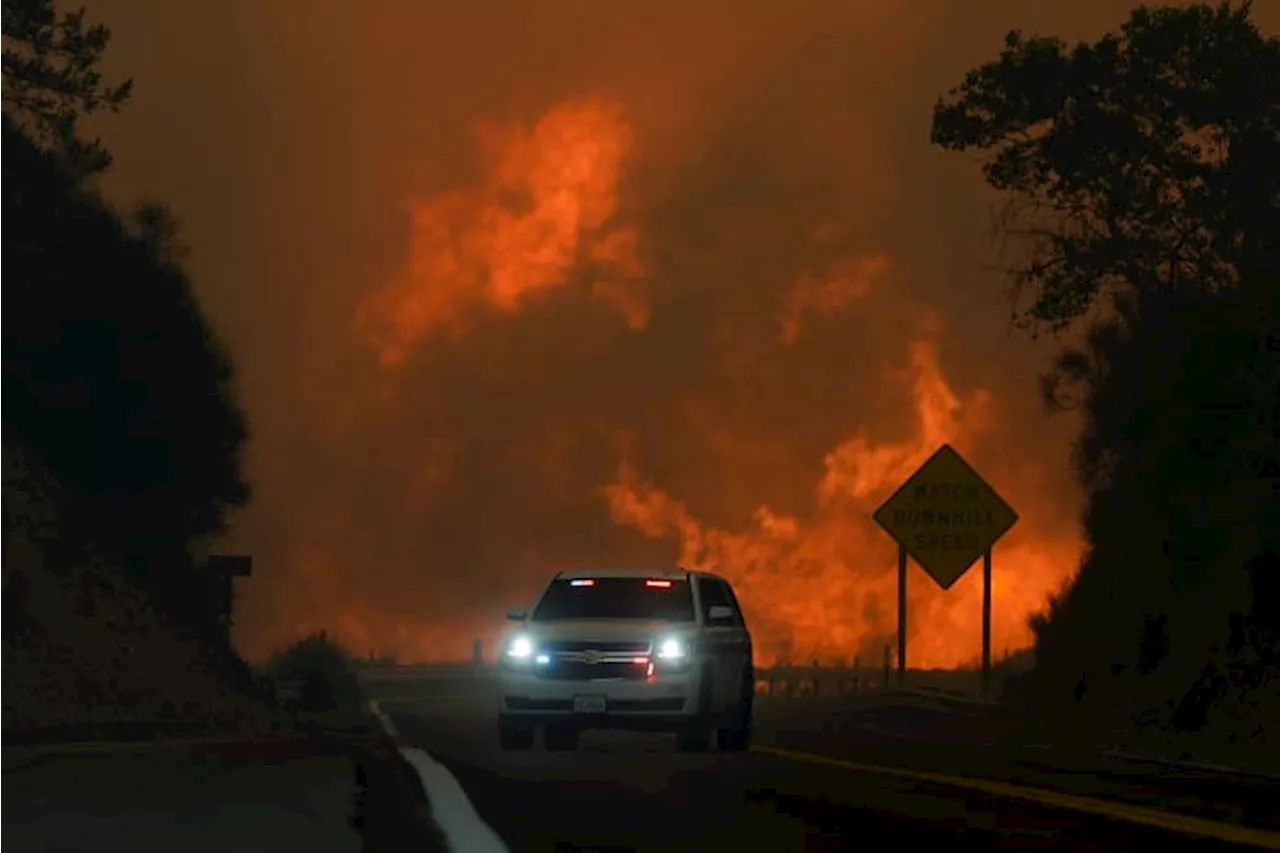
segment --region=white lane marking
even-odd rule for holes
[[[398,747],[418,775],[427,794],[432,816],[444,835],[451,853],[509,853],[509,849],[493,829],[487,825],[475,810],[464,790],[447,768],[430,757],[423,749]],[[399,738],[393,722],[381,708],[381,699],[368,702],[370,709],[387,735],[394,740]]]
[[[445,835],[448,846],[453,853],[509,853],[508,849],[494,830],[478,815],[461,786],[448,770],[429,756],[423,749],[403,748],[402,753],[418,773],[427,792],[433,817]]]
[[[398,733],[391,719],[382,711],[381,706],[382,700],[373,700],[368,703],[370,709],[388,737],[394,740],[398,739]]]

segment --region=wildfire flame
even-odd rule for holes
[[[479,304],[500,312],[514,312],[535,295],[566,286],[580,265],[591,265],[600,278],[592,285],[595,294],[621,311],[631,329],[643,328],[649,314],[636,282],[643,274],[636,229],[615,223],[619,205],[618,187],[635,138],[621,106],[611,101],[587,100],[563,103],[544,114],[533,127],[483,125],[477,132],[487,167],[482,185],[445,192],[412,205],[412,233],[408,263],[399,276],[360,307],[360,323],[378,350],[384,367],[398,367],[427,336],[443,328],[459,334],[465,327],[467,311]]]
[[[954,394],[942,373],[934,344],[928,340],[915,342],[910,349],[911,393],[918,424],[916,434],[900,442],[874,443],[861,434],[852,437],[827,454],[824,474],[815,488],[815,518],[807,522],[759,506],[747,528],[738,532],[715,528],[700,521],[682,502],[640,478],[634,458],[623,457],[615,482],[604,489],[614,519],[652,538],[678,538],[683,566],[722,573],[735,584],[752,623],[761,664],[787,660],[847,661],[858,656],[873,662],[896,631],[896,545],[869,520],[873,510],[943,443],[963,448],[975,446],[986,423],[989,394],[980,388],[963,401]],[[1000,571],[993,572],[993,651],[997,654],[1027,647],[1031,640],[1027,619],[1075,568],[1081,543],[1034,541],[1012,534],[997,548]],[[955,667],[973,664],[980,640],[980,573],[970,573],[945,594],[916,571],[909,582],[909,663],[921,667]]]
[[[644,329],[650,318],[638,229],[624,221],[619,189],[636,142],[623,108],[611,100],[590,99],[556,105],[530,127],[485,125],[478,132],[485,177],[475,186],[445,192],[413,204],[410,254],[401,273],[359,307],[360,325],[387,369],[398,367],[432,334],[462,334],[475,311],[518,313],[529,301],[578,283],[619,313],[630,330]],[[984,471],[984,442],[994,422],[992,394],[981,388],[962,397],[952,389],[939,362],[939,325],[927,319],[919,339],[909,346],[905,367],[890,373],[887,394],[906,388],[916,422],[911,434],[898,440],[875,439],[861,430],[828,451],[805,518],[783,514],[762,503],[742,530],[725,529],[705,522],[690,506],[643,476],[639,458],[623,453],[614,480],[600,490],[614,522],[656,540],[675,540],[684,567],[720,572],[734,581],[751,621],[760,662],[877,660],[897,630],[896,544],[870,520],[874,510],[942,444],[951,443]],[[326,627],[352,648],[386,650],[407,661],[465,657],[472,637],[495,638],[491,614],[461,613],[447,624],[401,616],[353,599],[337,568],[312,554],[296,564],[297,586],[311,590],[312,603],[298,602],[293,612],[323,614],[324,623],[294,625],[295,634]],[[1035,509],[1044,505],[1043,495],[1015,479],[993,483],[1023,518],[995,548],[993,647],[997,655],[1030,645],[1028,618],[1073,574],[1083,547],[1078,531],[1065,536],[1037,526]],[[814,232],[815,257],[833,259],[801,273],[782,292],[775,345],[791,346],[815,315],[833,315],[880,289],[894,268],[887,255],[841,251],[845,225],[827,223]],[[909,663],[914,667],[972,666],[980,652],[981,572],[971,571],[945,593],[915,568],[909,580]],[[449,483],[464,476],[463,436],[437,440],[409,480],[419,510],[448,500]],[[751,442],[721,428],[693,396],[689,415],[732,455]],[[544,441],[547,459],[537,480],[544,489],[557,488],[555,457],[574,425]],[[563,490],[582,489],[567,478]],[[741,336],[754,349],[758,338]]]

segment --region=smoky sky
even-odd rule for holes
[[[1088,39],[1120,24],[1131,5],[1110,1],[734,2],[328,2],[227,0],[208,4],[94,0],[88,14],[113,28],[107,73],[135,77],[137,94],[123,112],[95,123],[117,158],[104,187],[117,200],[162,199],[181,217],[195,287],[233,354],[252,436],[246,462],[256,498],[216,548],[253,554],[256,576],[242,584],[236,636],[247,654],[258,656],[300,632],[328,627],[359,651],[454,654],[498,629],[505,605],[527,600],[556,568],[670,563],[681,554],[679,536],[653,536],[614,515],[605,492],[624,460],[708,527],[745,531],[759,507],[809,524],[829,454],[853,435],[888,443],[919,431],[910,391],[910,345],[929,340],[946,383],[960,399],[985,390],[988,422],[965,452],[1019,510],[1022,543],[1053,542],[1054,567],[995,617],[1006,647],[1026,642],[1025,615],[1074,568],[1080,499],[1067,462],[1075,421],[1042,412],[1036,381],[1056,343],[1031,341],[1009,327],[1009,305],[987,234],[991,204],[975,160],[928,146],[931,104],[972,66],[995,56],[1011,27]],[[544,287],[501,309],[478,297],[461,304],[453,323],[413,337],[401,364],[386,366],[360,319],[361,308],[405,278],[415,251],[415,210],[466,210],[483,222],[487,203],[519,216],[530,199],[506,196],[484,139],[526,137],[563,104],[612,104],[627,135],[602,230],[635,238],[633,267],[623,282],[581,242]],[[976,651],[976,636],[932,656],[940,663],[966,659]],[[472,255],[506,245],[486,236]],[[453,230],[430,245],[448,248]]]

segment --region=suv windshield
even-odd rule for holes
[[[657,580],[626,578],[567,579],[554,581],[539,602],[532,615],[532,621],[548,621],[570,619],[637,619],[691,622],[695,617],[690,584],[685,579]]]

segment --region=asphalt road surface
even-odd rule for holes
[[[407,678],[370,680],[365,686],[424,779],[432,811],[457,853],[496,851],[822,851],[935,842],[950,850],[1223,850],[1280,849],[1280,784],[1200,771],[1177,771],[1055,750],[1051,745],[981,741],[957,710],[921,700],[875,696],[841,700],[839,706],[763,699],[758,705],[756,746],[747,754],[678,754],[670,736],[613,732],[587,732],[577,753],[502,752],[497,745],[493,678],[489,674],[444,669]]]
[[[5,848],[18,853],[153,853],[224,853],[228,851],[307,851],[311,853],[358,853],[363,847],[359,834],[347,824],[352,790],[352,763],[336,750],[307,747],[287,750],[217,746],[196,759],[201,748],[191,742],[173,741],[154,743],[88,743],[5,748],[3,821]]]

